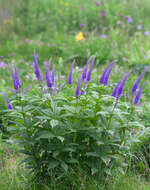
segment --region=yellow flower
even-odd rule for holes
[[[85,38],[83,32],[79,32],[76,36],[76,41],[85,40]]]

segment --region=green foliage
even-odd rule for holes
[[[133,144],[139,142],[139,134],[144,131],[144,127],[138,119],[136,109],[128,103],[119,102],[114,98],[108,95],[103,95],[103,92],[107,90],[104,87],[93,84],[88,86],[86,94],[77,98],[71,96],[67,97],[60,96],[50,98],[47,94],[43,96],[39,94],[31,97],[26,95],[22,97],[17,98],[14,102],[16,106],[13,112],[9,112],[9,116],[10,124],[9,128],[22,146],[22,150],[20,151],[26,155],[25,161],[27,167],[31,169],[35,178],[47,182],[52,182],[52,176],[67,183],[69,178],[64,176],[68,175],[68,171],[72,175],[80,170],[86,171],[87,175],[93,176],[102,181],[107,179],[106,176],[111,176],[117,171],[123,173],[124,169],[127,165],[125,159],[130,155]]]

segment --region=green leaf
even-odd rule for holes
[[[86,156],[96,157],[100,157],[98,156],[100,155],[95,152],[88,152],[87,151]]]
[[[40,131],[37,136],[38,139],[51,139],[55,137],[51,132],[47,131]]]
[[[52,119],[50,122],[50,124],[52,127],[53,128],[57,126],[59,122],[58,120]]]
[[[53,159],[49,160],[48,169],[52,169],[57,167],[59,164],[60,163],[56,160],[51,160]]]
[[[64,162],[63,163],[62,161],[61,166],[67,173],[68,169],[68,165]]]
[[[92,175],[93,175],[98,172],[98,169],[94,168],[91,169]]]

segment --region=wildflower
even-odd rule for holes
[[[76,61],[73,61],[70,71],[68,78],[68,84],[72,84],[72,80],[73,70],[74,62]]]
[[[142,28],[141,24],[140,26],[139,24],[137,27],[138,30],[141,30]]]
[[[4,90],[3,93],[5,97],[7,104],[9,110],[12,110],[13,109],[12,104],[11,104],[7,95]]]
[[[124,89],[125,85],[130,73],[129,73],[125,75],[116,86],[114,90],[113,91],[112,96],[117,97],[115,98],[120,98]]]
[[[128,16],[125,17],[127,22],[129,23],[133,22],[132,18]]]
[[[99,83],[104,84],[104,82],[105,76],[110,66],[110,63],[105,69],[101,77],[100,78]]]
[[[75,94],[76,97],[80,96],[81,92],[80,93],[81,82],[80,78],[77,83]]]
[[[150,32],[144,32],[145,37],[146,36],[150,35]]]
[[[146,68],[135,82],[133,86],[131,92],[133,97],[134,93],[135,94],[138,87],[140,83],[140,82],[144,75],[147,69]]]
[[[6,63],[2,61],[1,63],[0,61],[0,68],[1,68],[5,69],[7,66],[7,64]]]
[[[90,67],[88,72],[87,76],[86,80],[87,78],[87,81],[91,81],[91,75],[94,63],[95,59],[95,56],[94,56]]]
[[[84,95],[85,94],[85,90],[83,89],[81,89],[80,95]]]
[[[35,53],[37,52],[34,52],[34,65],[35,73],[37,80],[41,80],[42,79],[39,67],[37,60],[37,56],[39,56]]]
[[[84,80],[86,77],[89,64],[90,60],[91,62],[91,57],[89,57],[85,66],[83,70],[82,76],[82,80]]]
[[[96,7],[97,6],[100,6],[101,2],[95,2]]]
[[[134,99],[133,98],[133,103],[134,105],[139,103],[141,96],[143,90],[148,81],[146,81],[142,86],[138,92],[137,93]]]
[[[115,64],[114,62],[113,65],[112,63],[106,73],[104,80],[104,84],[103,82],[104,85],[108,85],[109,78],[112,70]]]
[[[18,72],[16,65],[15,63],[14,65],[15,69],[15,73],[13,70],[10,64],[10,71],[12,76],[14,89],[17,91],[15,92],[20,92],[21,84]]]
[[[117,93],[117,98],[120,98],[124,89],[125,85],[130,73],[127,74],[123,77],[121,82],[118,88]]]
[[[84,34],[81,32],[79,32],[76,36],[76,40],[79,41],[81,40],[85,40]]]
[[[51,77],[53,86],[55,86],[55,66],[53,66],[52,73]]]
[[[50,88],[52,87],[52,81],[50,75],[49,69],[50,65],[50,62],[46,63],[45,64],[45,78],[47,87]]]
[[[104,34],[100,36],[102,37],[100,38],[105,39],[106,38],[106,34]]]
[[[83,28],[85,27],[85,24],[82,24],[80,25],[82,29]]]
[[[102,11],[102,16],[105,17],[106,17],[106,12],[104,8]]]

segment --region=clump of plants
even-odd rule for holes
[[[22,147],[21,152],[25,154],[25,164],[31,171],[37,182],[53,183],[53,178],[57,179],[58,184],[63,184],[73,188],[75,184],[70,176],[74,176],[82,172],[88,176],[94,177],[97,180],[105,181],[116,172],[124,173],[127,166],[127,157],[131,156],[133,144],[138,143],[145,134],[145,128],[139,116],[139,109],[136,108],[140,101],[141,94],[147,82],[143,83],[142,87],[138,91],[139,84],[146,70],[142,74],[133,85],[131,97],[128,102],[124,100],[124,90],[126,82],[130,76],[130,72],[124,75],[122,79],[115,86],[115,88],[109,86],[109,78],[115,63],[113,62],[108,65],[99,79],[99,84],[92,83],[92,72],[94,64],[95,56],[89,58],[84,68],[81,76],[78,76],[76,87],[74,89],[72,82],[74,79],[73,73],[74,61],[71,67],[66,84],[58,85],[55,76],[55,66],[50,73],[51,60],[45,64],[45,77],[42,76],[37,60],[37,56],[35,52],[34,57],[34,64],[35,74],[38,81],[39,93],[31,96],[26,93],[28,89],[23,91],[16,64],[14,72],[11,67],[11,72],[15,91],[11,91],[15,94],[10,101],[4,91],[4,93],[8,106],[8,115],[9,125],[8,130],[13,131],[12,135]],[[74,96],[61,93],[62,86],[69,91],[74,90]]]

